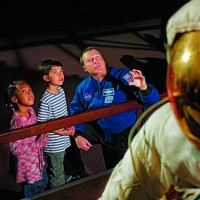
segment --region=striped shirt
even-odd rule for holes
[[[41,99],[38,111],[38,121],[42,122],[57,118],[66,116],[68,115],[66,99],[64,89],[58,86],[59,94],[54,94],[49,92],[45,90]],[[65,135],[59,135],[52,132],[50,132],[48,140],[48,144],[44,147],[44,152],[54,153],[63,151],[71,145],[70,138],[68,135],[64,136]]]

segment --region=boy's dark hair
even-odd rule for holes
[[[97,50],[101,55],[101,53],[97,48],[93,47],[88,47],[84,49],[81,54],[80,58],[80,62],[81,66],[84,66],[83,55],[85,52],[95,49],[93,50]]]
[[[51,67],[54,66],[61,66],[61,67],[63,66],[61,62],[57,60],[49,58],[48,59],[42,60],[38,67],[40,72],[43,74],[41,75],[48,75],[50,70],[51,70]]]
[[[11,84],[9,86],[6,92],[5,93],[5,101],[6,107],[8,110],[9,115],[11,115],[14,109],[16,109],[15,107],[16,105],[12,103],[11,98],[15,93],[16,88],[17,90],[17,85],[21,83],[26,83],[26,81],[22,80],[18,80],[16,81],[15,81]]]

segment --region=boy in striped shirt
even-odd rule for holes
[[[69,115],[68,114],[67,105],[65,93],[62,87],[61,87],[64,81],[64,76],[62,63],[60,61],[53,59],[44,59],[39,65],[39,71],[42,73],[43,79],[47,84],[47,85],[40,100],[38,111],[38,121],[42,122]],[[74,135],[75,129],[73,125],[69,127],[64,127],[60,129],[56,130],[50,132],[48,140],[47,146],[44,147],[44,153],[47,164],[47,173],[49,181],[48,186],[52,188],[56,187],[65,183],[64,164],[63,165],[66,149],[71,146],[70,138],[69,135]]]

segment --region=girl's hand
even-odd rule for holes
[[[46,134],[45,132],[46,142],[48,140],[49,136],[49,132],[47,132]]]
[[[75,131],[75,127],[73,126],[69,126],[71,127],[66,127],[65,130],[66,135],[72,135],[70,136],[74,135]]]

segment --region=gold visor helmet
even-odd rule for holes
[[[169,51],[168,56],[167,88],[170,99],[170,102],[173,108],[176,117],[183,131],[190,140],[200,149],[200,31],[189,31],[191,32],[186,32],[177,36],[175,40],[174,44]]]

